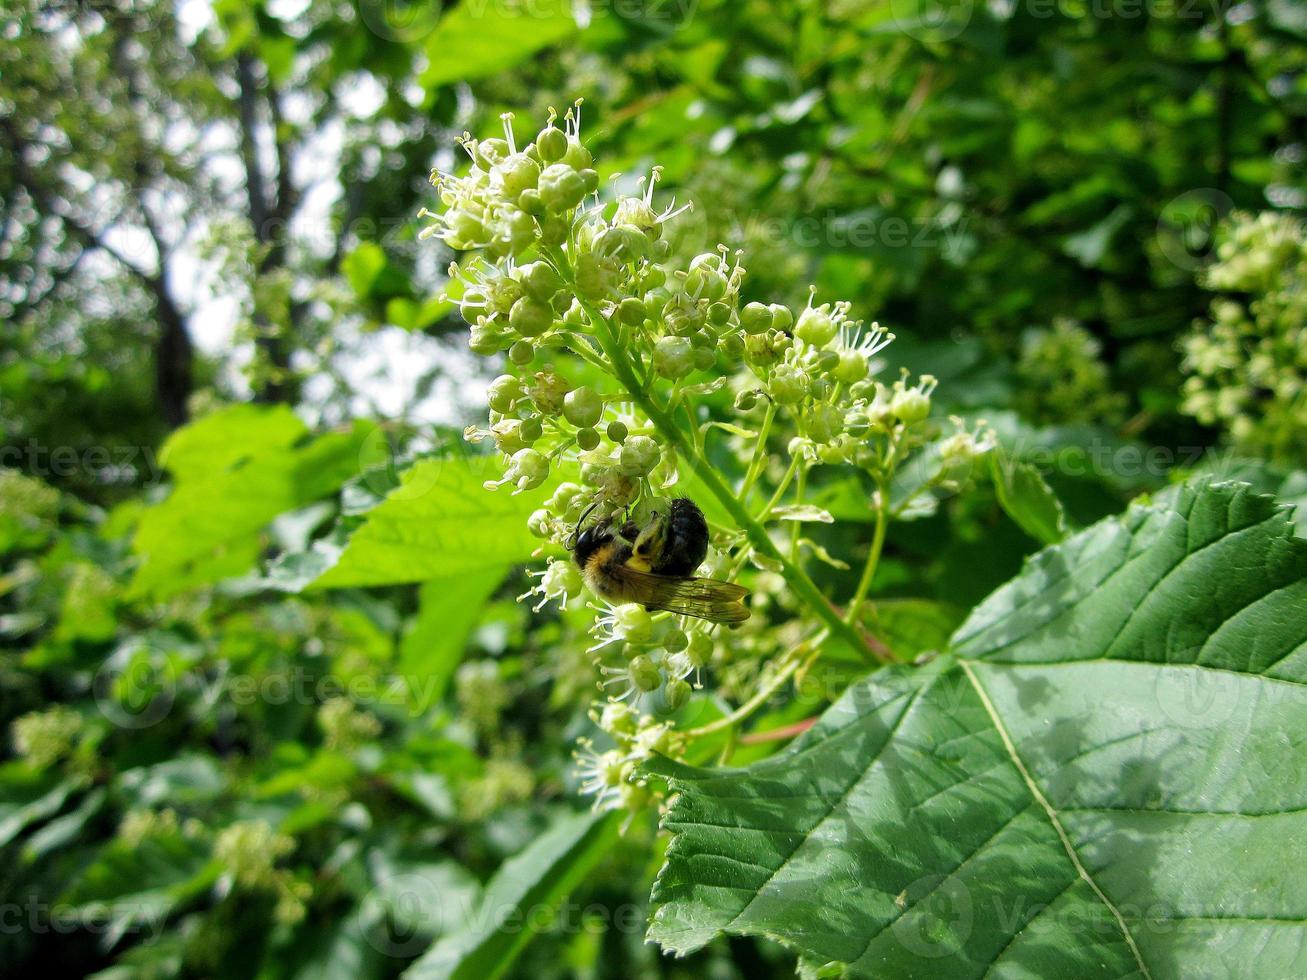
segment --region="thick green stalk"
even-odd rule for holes
[[[768,535],[763,525],[753,518],[742,501],[708,462],[689,442],[683,431],[668,414],[657,405],[650,392],[641,385],[631,364],[614,339],[606,319],[590,302],[579,300],[618,379],[660,433],[691,466],[696,475],[746,534],[756,551],[780,566],[780,573],[794,592],[829,628],[869,661],[879,659],[877,652],[851,623],[844,620],[801,567],[784,556]]]

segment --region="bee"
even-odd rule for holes
[[[612,602],[634,602],[643,604],[648,610],[662,610],[724,624],[737,624],[749,619],[750,611],[744,603],[750,592],[737,584],[693,576],[706,557],[708,542],[708,526],[702,511],[691,499],[683,497],[672,500],[664,512],[655,512],[643,526],[629,520],[617,527],[612,520],[601,521],[574,535],[571,550],[589,588],[596,594]]]

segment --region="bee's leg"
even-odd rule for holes
[[[652,561],[661,554],[665,546],[668,522],[664,516],[659,516],[651,522],[637,537],[634,546],[634,556],[647,563]]]

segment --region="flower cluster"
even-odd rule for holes
[[[72,751],[83,728],[83,717],[72,709],[61,704],[44,711],[28,713],[16,719],[12,724],[13,749],[36,769],[46,769]]]
[[[1112,390],[1108,369],[1101,357],[1101,343],[1084,327],[1072,320],[1059,319],[1049,328],[1030,329],[1024,334],[1016,370],[1022,383],[1019,405],[1023,414],[1033,422],[1053,425],[1088,421],[1111,424],[1119,421],[1124,407],[1124,396]]]
[[[667,226],[687,209],[657,202],[658,168],[607,200],[580,136],[579,103],[557,128],[554,114],[532,142],[519,148],[507,115],[503,139],[461,140],[469,160],[465,172],[432,174],[443,206],[425,231],[455,249],[479,253],[451,267],[450,289],[470,326],[470,347],[484,357],[504,357],[506,370],[488,385],[488,422],[467,428],[468,440],[493,443],[503,466],[485,486],[518,494],[548,486],[549,497],[527,522],[546,550],[567,549],[581,523],[617,518],[640,527],[680,489],[689,474],[718,482],[715,496],[736,520],[716,525],[702,576],[731,580],[748,566],[798,590],[812,625],[847,629],[800,568],[803,553],[839,564],[800,532],[802,521],[831,521],[830,515],[803,500],[809,476],[822,465],[860,469],[872,485],[871,507],[886,521],[918,494],[955,488],[991,444],[985,430],[960,428],[938,444],[917,484],[890,501],[897,469],[940,434],[931,420],[934,377],[881,379],[882,352],[894,338],[885,328],[854,319],[849,303],[819,302],[813,290],[803,309],[746,299],[743,257],[723,246],[679,261],[668,244]],[[672,722],[723,647],[722,631],[704,620],[597,602],[589,651],[597,661],[608,705],[594,719],[618,747],[598,755],[587,784],[607,798],[639,796],[622,772],[652,744],[667,745]],[[567,558],[553,558],[527,597],[567,605],[585,591],[578,571]],[[731,487],[707,469],[710,451],[732,455],[737,479]],[[852,602],[851,622],[866,590],[865,582]]]
[[[278,922],[289,925],[300,921],[305,913],[305,902],[312,896],[312,887],[308,882],[296,880],[288,870],[275,868],[275,863],[292,852],[296,846],[294,838],[276,831],[264,820],[241,820],[233,823],[218,833],[214,843],[214,856],[226,869],[236,887],[244,890],[273,892],[278,896],[274,915]]]
[[[1218,246],[1216,262],[1206,271],[1206,286],[1223,294],[1211,304],[1210,322],[1199,322],[1182,343],[1183,367],[1188,375],[1183,388],[1182,410],[1206,424],[1224,426],[1239,449],[1266,454],[1279,461],[1302,461],[1307,450],[1307,230],[1299,218],[1280,212],[1266,212],[1257,216],[1235,215]]]
[[[328,698],[318,709],[317,720],[323,732],[325,745],[330,749],[349,750],[378,737],[382,730],[381,722],[373,715],[357,708],[350,699],[342,697]]]

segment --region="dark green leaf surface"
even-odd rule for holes
[[[462,931],[442,939],[403,975],[409,980],[490,980],[502,976],[535,932],[552,919],[541,911],[555,907],[585,877],[616,841],[621,815],[615,812],[574,814],[560,819],[525,850],[505,863],[488,884],[479,907]]]
[[[843,961],[855,977],[1181,977],[1206,976],[1289,977],[1307,973],[1307,894],[1297,842],[1307,838],[1307,780],[1298,759],[1307,743],[1307,543],[1293,537],[1288,515],[1241,484],[1195,484],[1087,530],[1033,558],[1020,576],[980,605],[952,638],[951,652],[922,669],[888,669],[853,687],[791,750],[745,770],[711,772],[661,761],[654,765],[680,792],[665,821],[674,836],[654,893],[653,938],[679,954],[695,950],[720,933],[770,935],[793,947],[809,967]]]

